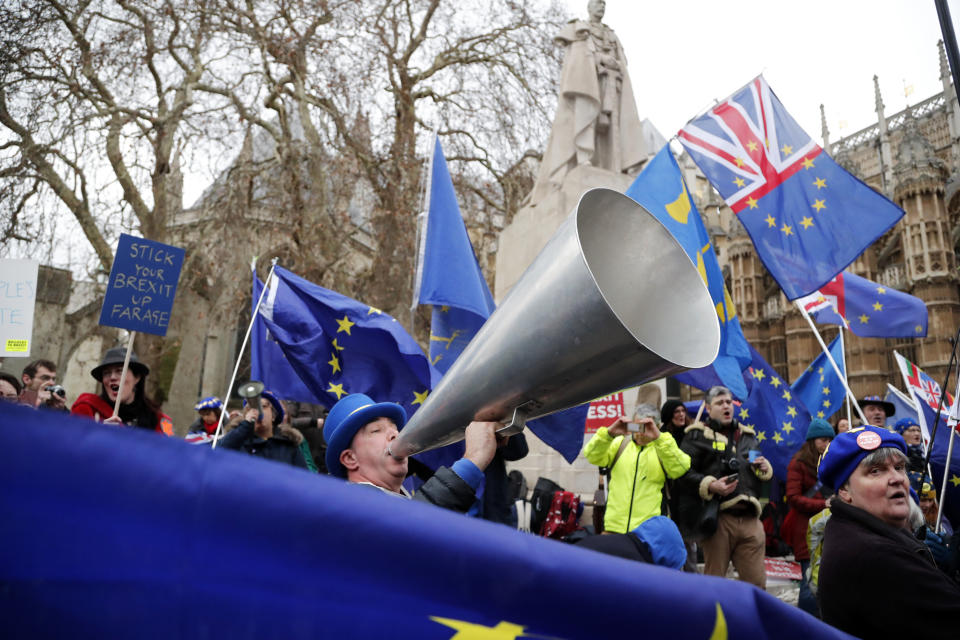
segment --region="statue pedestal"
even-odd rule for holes
[[[592,188],[603,187],[625,192],[634,178],[594,166],[578,166],[566,174],[560,189],[552,191],[539,202],[521,208],[507,227],[500,233],[496,264],[494,296],[498,305],[553,235],[562,222],[568,217],[578,203],[582,193]]]

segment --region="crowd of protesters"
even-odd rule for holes
[[[739,580],[766,587],[765,559],[773,536],[782,540],[800,567],[799,608],[861,638],[884,636],[919,629],[928,637],[951,637],[960,618],[960,528],[944,517],[938,522],[939,504],[936,488],[927,471],[921,430],[914,419],[903,418],[887,429],[895,407],[873,395],[859,401],[868,423],[814,419],[806,427],[805,440],[787,467],[785,484],[778,484],[753,427],[738,423],[732,393],[718,386],[707,391],[699,421],[691,418],[682,402],[670,399],[660,408],[644,404],[599,430],[584,444],[584,457],[607,473],[609,491],[601,530],[573,537],[581,548],[708,575],[728,577],[731,563]],[[525,457],[528,447],[522,435],[509,439],[496,436],[497,422],[475,422],[466,426],[464,455],[449,466],[424,470],[422,463],[392,454],[391,446],[408,418],[402,406],[356,394],[346,395],[328,411],[280,399],[280,394],[265,388],[231,412],[218,397],[200,398],[185,440],[195,444],[217,443],[220,448],[340,478],[356,485],[516,526],[517,522],[504,462]],[[150,367],[122,348],[111,348],[91,371],[98,392],[80,394],[68,410],[54,362],[38,359],[25,367],[20,378],[0,371],[0,401],[18,402],[42,410],[66,411],[107,424],[127,425],[172,437],[173,422],[145,392]],[[895,585],[908,615],[869,616],[875,600],[866,585]],[[421,478],[413,495],[405,482],[414,473]]]

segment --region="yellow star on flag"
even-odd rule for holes
[[[794,428],[792,424],[792,422],[783,422],[782,424],[784,432],[788,433],[789,434]]]
[[[818,368],[818,372],[819,374],[823,374],[824,372],[824,366],[823,368],[822,366]]]
[[[765,219],[765,220],[770,228],[776,227],[776,222],[772,215],[768,214],[768,215]]]
[[[876,288],[878,294],[883,295],[886,293],[885,288],[881,286],[878,286],[877,289]]]
[[[801,219],[800,223],[805,229],[809,229],[810,227],[814,225],[813,218],[806,216]]]
[[[823,411],[818,411],[816,415],[817,415],[817,417],[822,419],[825,415]]]
[[[326,392],[336,394],[338,400],[347,393],[343,388],[343,384],[338,384],[334,385],[331,381],[328,388]]]
[[[881,311],[883,307],[882,303],[878,301],[873,304],[873,306],[874,310],[879,311]]]
[[[759,432],[756,434],[756,438],[758,442],[763,442],[766,438],[766,434],[763,432]]]
[[[338,328],[337,333],[341,332],[345,332],[349,335],[351,335],[350,328],[356,324],[350,320],[346,314],[342,320],[335,320],[338,324]]]
[[[770,379],[770,383],[774,388],[778,388],[782,383],[780,379],[775,376]]]
[[[749,417],[749,414],[747,409],[745,408],[741,408],[739,412],[739,417],[741,421]]]
[[[819,213],[822,209],[826,208],[825,201],[822,199],[816,199],[813,205],[810,205],[818,211]]]
[[[445,313],[449,312],[450,307],[448,306],[450,305],[442,305],[441,308],[441,312]]]
[[[383,313],[380,309],[370,306],[368,310],[367,315],[375,314],[380,315]]]
[[[332,347],[338,351],[341,351],[345,348],[341,346],[338,343],[336,338],[335,337],[332,341]]]
[[[785,389],[782,395],[782,399],[783,398],[789,402],[792,401],[792,397],[789,391]]]
[[[494,628],[454,619],[430,616],[433,621],[458,631],[448,640],[515,640],[524,633],[525,627],[504,621],[499,622]]]
[[[419,392],[414,391],[415,400],[411,403],[414,405],[420,404],[421,406],[429,394],[429,390],[424,390],[423,392]]]
[[[779,432],[775,432],[773,438],[774,441],[778,444],[780,444],[784,439],[780,434]]]
[[[860,322],[863,324],[867,324],[869,320],[869,316],[865,315],[867,314],[862,314],[859,318]]]
[[[916,325],[915,330],[918,333],[922,333],[923,329],[921,325]]]
[[[742,167],[744,163],[744,162],[740,157],[736,157],[735,159],[735,163],[736,163],[738,167]]]
[[[817,177],[813,183],[817,188],[818,189],[826,187],[826,183],[825,179],[824,179]]]
[[[830,394],[830,390],[829,387],[823,387],[822,389],[822,393],[825,395],[829,395]]]
[[[745,182],[742,178],[738,177],[734,179],[735,186],[741,187],[741,188],[745,186]]]
[[[802,165],[806,170],[810,169],[814,167],[814,164],[811,158],[806,158],[802,161]]]
[[[756,379],[760,381],[764,378],[765,374],[762,369],[754,369],[752,372],[752,376]]]
[[[781,229],[782,232],[787,236],[793,235],[792,227],[788,225],[785,223]]]
[[[752,140],[748,142],[746,146],[747,146],[748,150],[752,152],[757,150],[758,148],[758,144],[756,141]]]
[[[328,362],[332,367],[334,374],[341,371],[341,367],[337,355],[332,353],[332,359]]]
[[[831,405],[829,399],[824,399],[822,403],[822,406],[825,408],[829,408]]]
[[[960,478],[956,474],[952,474],[952,476],[949,481],[953,483],[955,487],[960,486]]]
[[[758,208],[757,202],[758,201],[753,198],[748,196],[747,203],[750,209],[753,209]]]
[[[792,146],[784,144],[781,149],[781,151],[784,155],[788,155],[792,153],[793,149],[792,150]]]
[[[795,407],[793,406],[789,406],[787,412],[785,413],[791,417],[796,417],[797,415],[797,411]]]

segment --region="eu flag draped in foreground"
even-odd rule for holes
[[[845,391],[842,380],[835,372],[826,355],[822,353],[813,361],[791,386],[792,393],[808,408],[813,417],[827,419],[842,407],[845,396]],[[841,373],[845,373],[842,345],[839,335],[830,344],[828,348]]]
[[[763,263],[791,301],[816,290],[843,269],[904,215],[901,209],[839,166],[799,127],[774,94],[761,75],[703,115],[689,122],[678,134],[681,143],[744,225]]]
[[[419,638],[425,640],[476,638],[612,638],[636,635],[640,620],[644,635],[682,640],[850,638],[842,633],[749,584],[635,563],[563,544],[240,453],[192,446],[176,439],[13,405],[0,412],[0,477],[3,544],[0,548],[0,617],[7,637],[176,638]],[[43,442],[44,465],[36,464],[37,443]]]
[[[258,313],[254,318],[251,336],[251,379],[263,382],[266,388],[276,393],[281,399],[316,404],[328,404],[305,385],[267,329],[263,319]],[[254,268],[253,273],[252,304],[251,313],[255,311],[257,302],[263,290],[263,284],[257,277]]]
[[[309,282],[277,265],[270,284],[271,290],[259,312],[266,327],[303,383],[323,405],[329,407],[347,393],[364,393],[379,401],[390,401],[402,405],[410,413],[425,399],[437,375],[419,346],[400,324],[380,310]]]
[[[417,277],[418,291],[416,296],[419,303],[433,305],[430,341],[430,361],[439,372],[446,373],[496,307],[476,258],[463,221],[440,142],[438,137],[435,141],[431,170],[428,214]],[[562,454],[567,461],[572,463],[582,447],[585,420],[589,406],[585,404],[528,423],[529,428],[544,442]],[[451,462],[443,453],[426,452],[418,457],[432,467]],[[450,444],[450,451],[462,452],[462,446]]]
[[[862,337],[925,337],[927,333],[928,313],[925,303],[919,298],[879,284],[847,271],[838,274],[815,292],[798,300],[818,323],[846,326],[856,335]]]
[[[625,193],[647,209],[670,231],[696,266],[709,291],[718,315],[721,331],[721,340],[717,359],[710,365],[724,385],[738,398],[745,398],[748,393],[741,373],[751,362],[749,347],[744,336],[731,298],[726,290],[721,270],[709,236],[698,211],[689,195],[687,186],[669,146],[665,145],[636,178]],[[685,374],[678,374],[675,378],[688,384]]]
[[[744,376],[750,385],[749,396],[735,413],[739,423],[754,429],[760,442],[762,454],[771,462],[776,478],[782,481],[786,481],[786,469],[792,457],[803,443],[810,420],[810,414],[802,402],[793,393],[789,386],[751,345],[753,360]]]

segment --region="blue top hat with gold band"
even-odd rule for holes
[[[385,417],[393,421],[399,430],[406,424],[407,416],[403,407],[394,403],[375,403],[369,396],[358,393],[345,396],[332,407],[324,423],[324,437],[327,443],[326,464],[330,474],[345,478],[348,474],[339,459],[342,452],[349,447],[355,435],[362,427],[378,418]]]
[[[821,482],[835,491],[847,481],[856,468],[865,457],[877,449],[885,447],[897,448],[906,456],[906,444],[901,435],[885,429],[867,425],[838,434],[830,443],[820,458],[818,466],[818,477]]]

